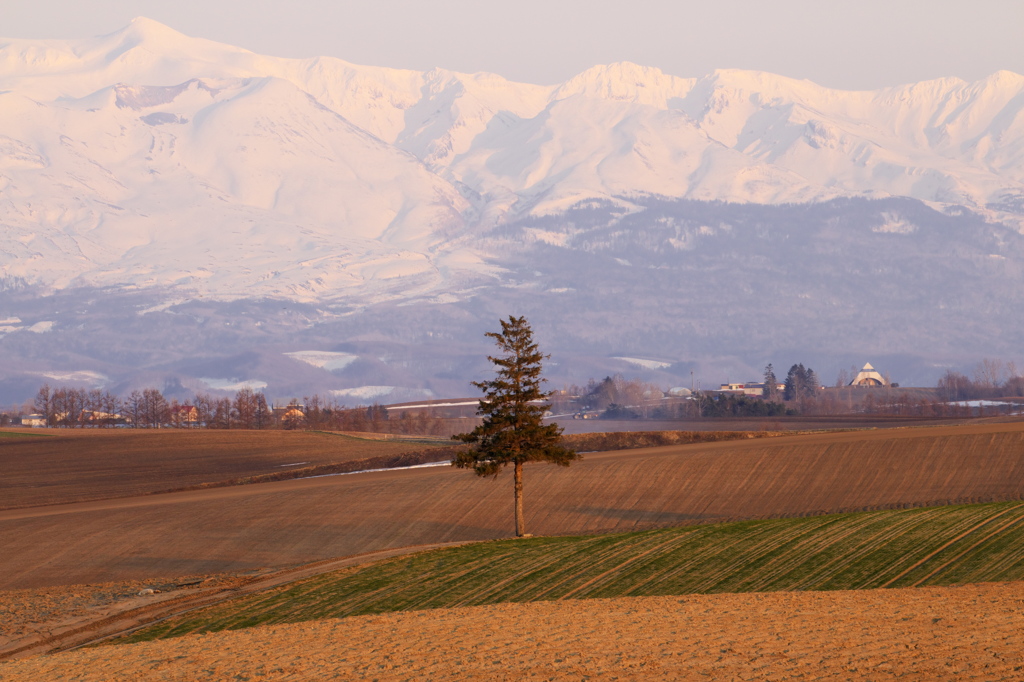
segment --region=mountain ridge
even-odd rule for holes
[[[130,257],[148,238],[130,230],[159,218],[170,225],[183,223],[176,213],[208,214],[238,239],[256,236],[238,223],[264,223],[257,233],[307,231],[334,236],[318,242],[344,271],[353,269],[344,252],[361,251],[357,259],[377,262],[406,248],[423,267],[441,274],[437,255],[466,247],[468,255],[454,257],[469,280],[488,281],[494,270],[481,264],[489,255],[470,245],[496,226],[532,215],[555,215],[589,199],[629,204],[631,195],[771,204],[827,201],[840,196],[909,196],[935,206],[964,207],[1019,231],[1024,230],[1024,76],[1002,71],[973,84],[949,78],[873,91],[846,92],[763,72],[722,69],[690,79],[627,62],[592,67],[559,85],[515,84],[495,74],[405,70],[359,66],[335,58],[281,59],[182,34],[141,16],[113,34],[79,41],[0,40],[0,84],[4,193],[0,219],[20,243],[46,241],[47,249],[0,248],[5,275],[48,286],[118,284],[173,286],[191,280],[204,295],[318,296],[317,291],[374,298],[372,279],[319,270],[304,280],[293,262],[308,262],[298,242],[276,249],[280,259],[253,259],[250,276],[208,278],[213,263],[160,243],[177,264],[148,279]],[[206,250],[230,252],[238,248],[217,241],[217,230],[195,233]],[[441,294],[449,284],[442,275],[432,278]],[[358,142],[362,133],[381,143]],[[286,283],[272,284],[287,270]]]
[[[191,387],[204,376],[227,386],[250,380],[288,388],[296,352],[354,354],[359,360],[321,376],[326,391],[392,385],[413,394],[463,392],[471,366],[456,357],[496,317],[526,313],[557,340],[565,380],[587,379],[580,372],[622,372],[621,357],[659,359],[653,375],[667,381],[700,365],[749,375],[776,353],[804,361],[822,348],[900,358],[921,375],[987,347],[996,355],[1012,348],[1019,326],[1012,319],[1024,282],[1024,76],[1003,70],[971,84],[951,77],[869,91],[841,91],[765,72],[723,69],[687,79],[628,62],[594,66],[555,86],[515,83],[496,74],[361,66],[331,57],[285,60],[190,36],[141,17],[117,32],[84,40],[0,40],[0,320],[0,347],[20,371],[132,381],[144,375]],[[170,329],[215,360],[194,357],[176,341],[157,337]],[[105,320],[132,342],[116,341],[92,319]],[[367,338],[390,349],[376,354]]]

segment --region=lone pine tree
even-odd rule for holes
[[[478,476],[495,476],[508,464],[514,465],[515,524],[517,538],[526,535],[523,507],[523,466],[526,462],[544,461],[565,467],[580,458],[579,454],[560,444],[562,428],[555,424],[543,425],[543,414],[551,406],[544,402],[551,395],[541,390],[542,361],[548,357],[539,352],[537,344],[533,342],[532,331],[525,317],[509,317],[508,321],[501,320],[501,333],[489,332],[485,335],[494,339],[501,355],[487,357],[497,367],[495,380],[471,383],[484,392],[477,411],[484,421],[471,432],[457,435],[456,439],[472,444],[473,448],[457,453],[452,463],[459,468],[472,468]]]

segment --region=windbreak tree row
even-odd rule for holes
[[[29,408],[42,417],[46,426],[68,428],[135,428],[304,429],[346,431],[386,432],[410,434],[449,435],[452,431],[449,420],[437,418],[425,411],[404,410],[394,419],[383,406],[349,408],[331,399],[315,395],[280,406],[270,404],[263,393],[246,387],[238,391],[233,398],[197,393],[189,400],[168,399],[156,388],[135,390],[122,397],[109,391],[68,387],[51,387],[47,384],[40,388]]]

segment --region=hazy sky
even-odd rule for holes
[[[975,80],[1002,68],[1024,74],[1024,0],[775,0],[632,0],[626,3],[607,0],[441,0],[424,1],[398,0],[174,0],[0,0],[0,36],[23,38],[73,38],[111,33],[136,16],[148,16],[187,34],[237,45],[260,53],[290,57],[332,55],[356,63],[426,70],[435,66],[466,72],[492,71],[514,80],[548,84],[559,82],[595,64],[626,61],[655,66],[677,76],[697,76],[715,68],[758,69],[847,89],[872,88],[944,76]]]

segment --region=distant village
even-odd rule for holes
[[[852,387],[880,387],[889,386],[890,382],[868,362],[845,386]],[[722,383],[718,392],[754,396],[765,396],[767,384],[763,381],[758,382],[734,383]],[[787,385],[783,382],[777,382],[774,390],[780,393],[785,391]],[[897,389],[900,384],[896,383],[891,386]],[[825,386],[818,386],[819,389],[824,390]]]
[[[549,399],[552,419],[645,419],[676,420],[733,417],[778,417],[804,415],[875,414],[940,417],[1021,411],[1024,381],[1012,363],[984,361],[973,378],[948,370],[935,387],[903,388],[867,362],[858,372],[841,372],[833,386],[821,386],[814,371],[800,364],[792,365],[783,382],[776,379],[772,365],[767,365],[764,380],[721,384],[717,390],[677,387],[663,390],[654,385],[619,375],[553,391]],[[477,399],[431,400],[400,404],[348,407],[333,399],[317,395],[269,405],[263,393],[244,388],[232,398],[198,394],[190,401],[167,400],[157,389],[135,391],[123,398],[104,391],[45,385],[25,411],[0,414],[0,424],[40,428],[161,428],[322,429],[377,432],[445,434],[445,420],[476,418]]]

